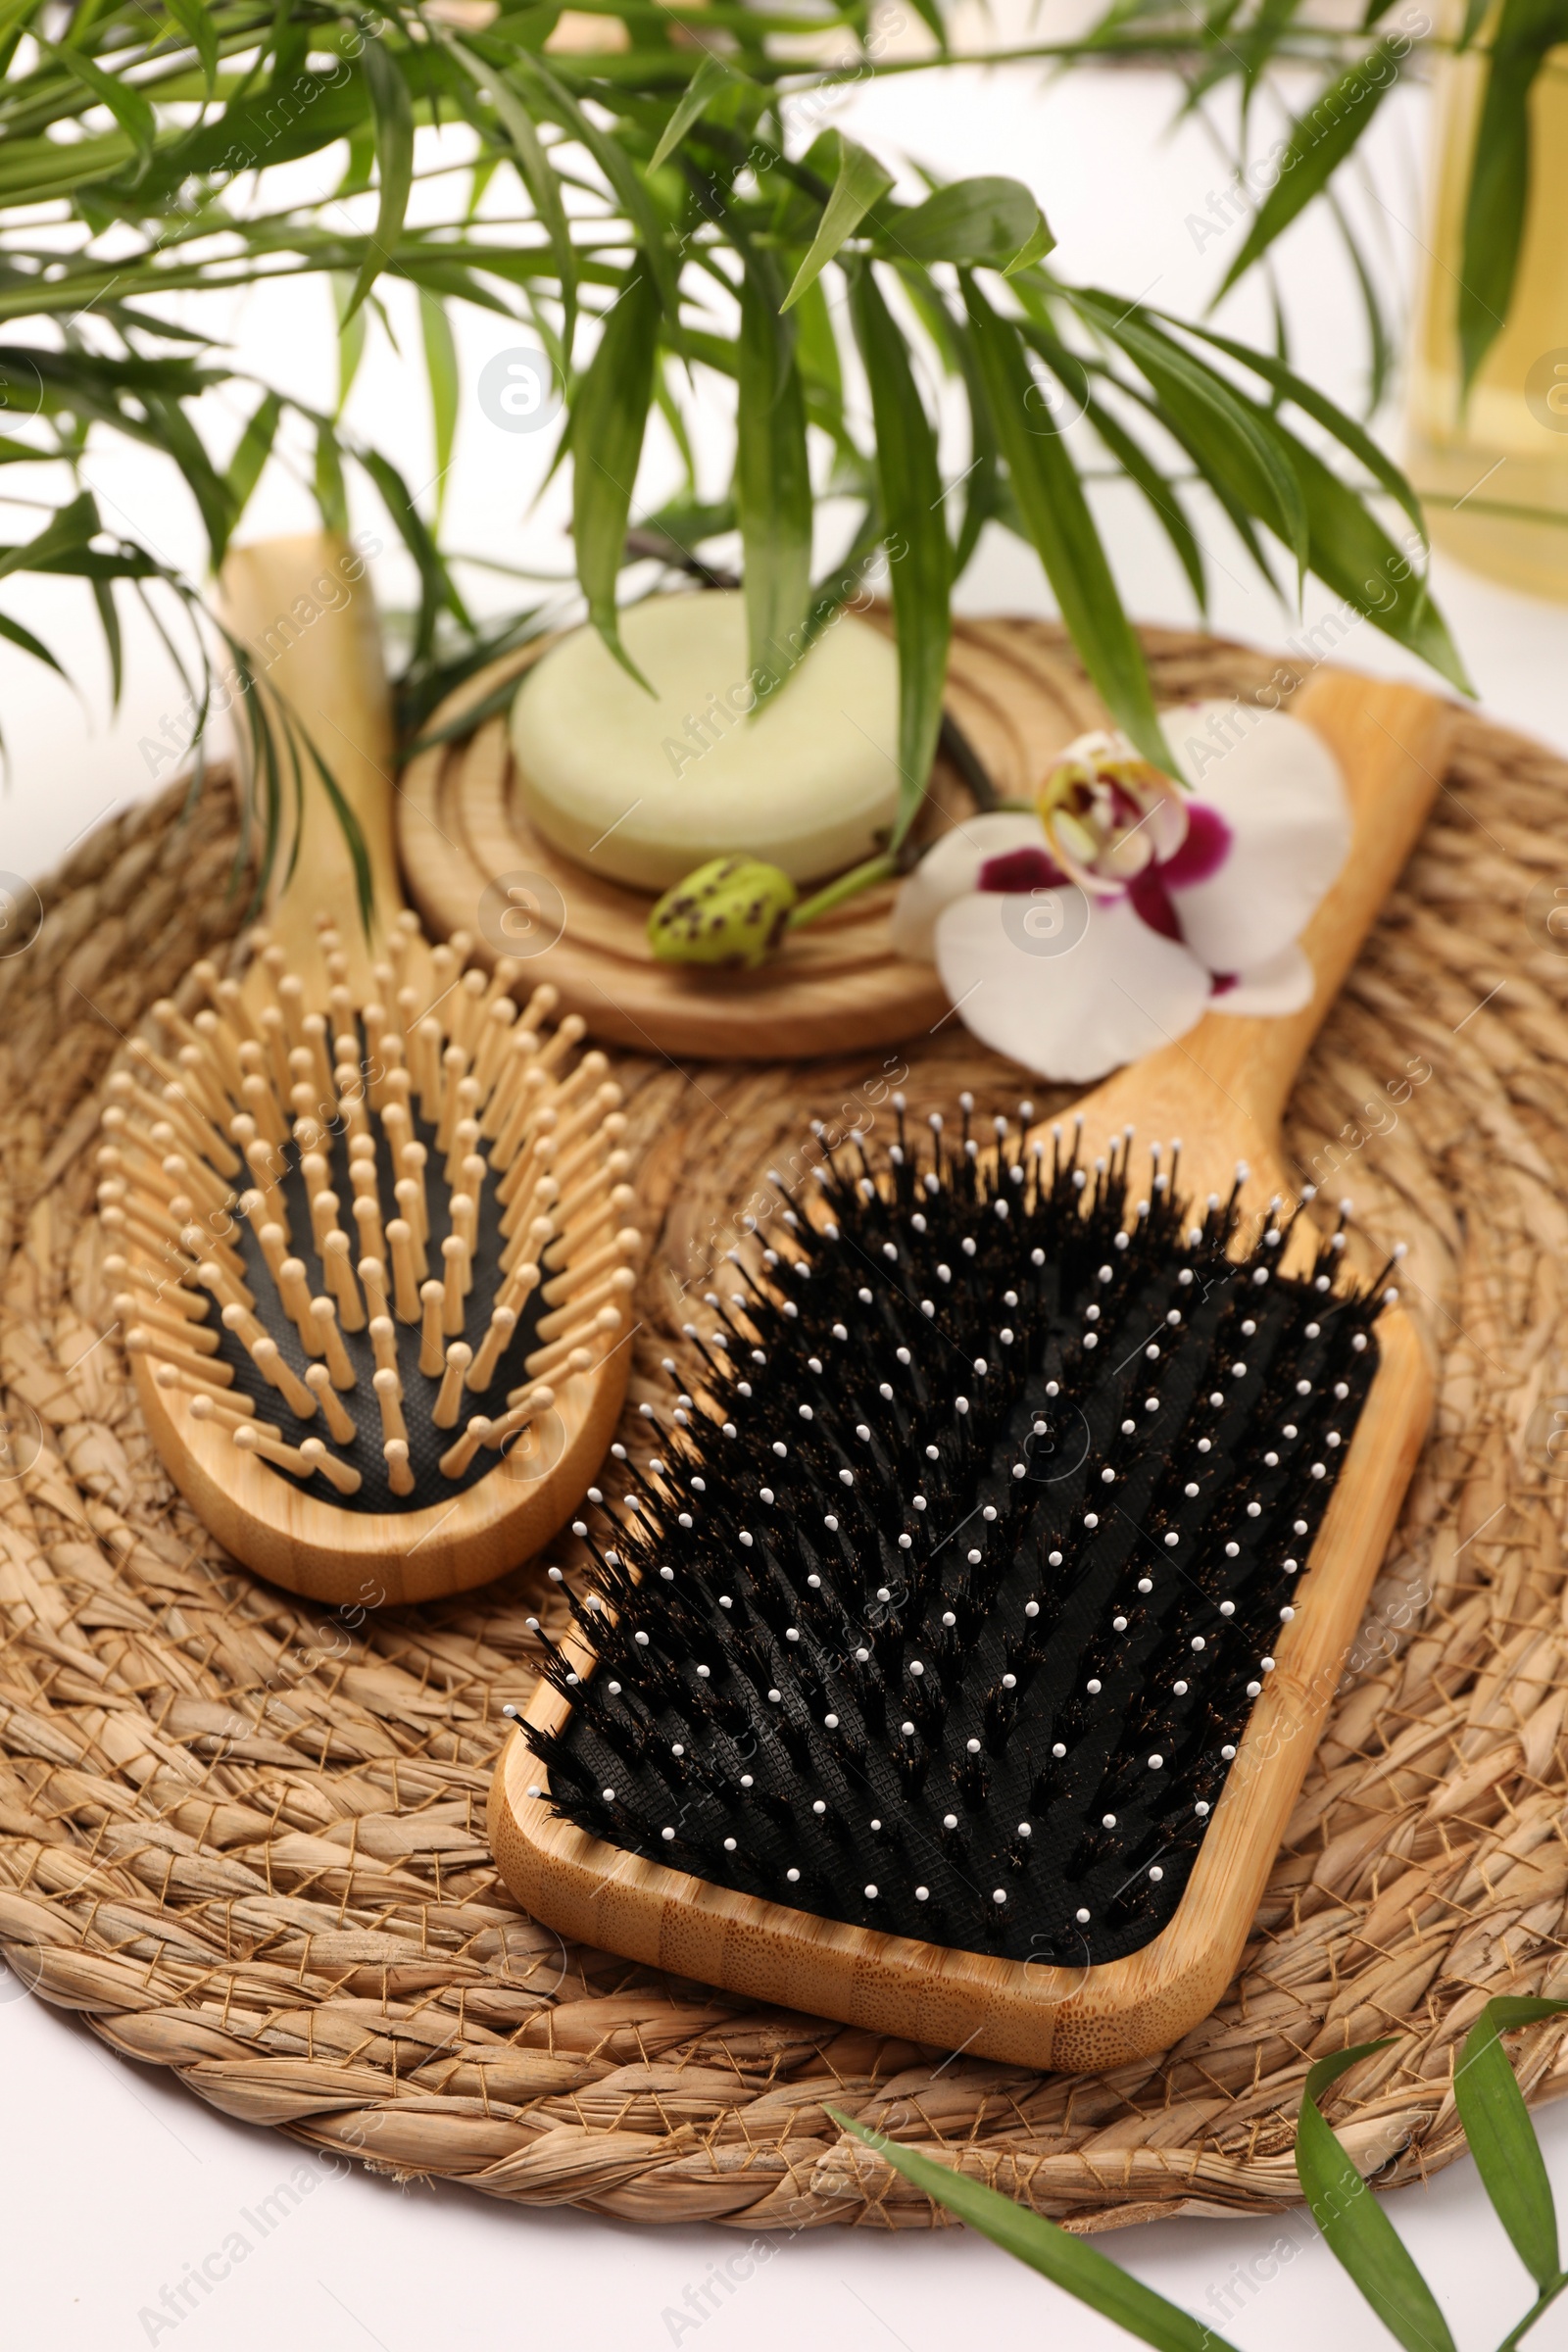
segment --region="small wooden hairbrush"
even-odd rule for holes
[[[153,1007],[161,1039],[136,1038],[107,1083],[98,1189],[108,1275],[152,1437],[177,1486],[231,1553],[274,1581],[326,1601],[410,1602],[468,1588],[514,1566],[550,1538],[576,1501],[609,1441],[624,1394],[636,1233],[618,1096],[601,1053],[579,1054],[580,1018],[546,1027],[557,992],[540,987],[519,1010],[512,993],[526,967],[510,959],[469,969],[469,938],[428,948],[398,891],[387,809],[392,754],[373,612],[347,548],[312,538],[245,550],[224,578],[233,634],[272,651],[268,680],[320,750],[362,824],[374,879],[374,927],[366,940],[347,847],[321,792],[307,788],[298,856],[241,980],[200,962],[182,998]],[[318,615],[276,642],[303,589]]]
[[[692,1978],[890,2034],[1036,2066],[1106,2066],[1170,2045],[1208,2010],[1229,1981],[1394,1522],[1430,1413],[1430,1374],[1384,1271],[1361,1283],[1346,1273],[1347,1232],[1315,1224],[1281,1162],[1278,1119],[1298,1061],[1417,834],[1441,769],[1446,711],[1415,691],[1325,677],[1297,706],[1338,754],[1355,816],[1350,858],[1302,940],[1317,980],[1311,1007],[1284,1020],[1216,1017],[1095,1092],[1066,1130],[934,1131],[877,1153],[825,1151],[812,1202],[784,1208],[773,1249],[746,1248],[692,1343],[704,1371],[674,1407],[675,1430],[591,1548],[597,1574],[496,1772],[489,1824],[499,1866],[524,1906],[557,1931]],[[1133,1127],[1151,1139],[1145,1198],[1136,1199]]]

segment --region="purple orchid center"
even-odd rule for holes
[[[1066,878],[1054,859],[1042,848],[1024,846],[986,859],[980,866],[977,884],[979,892],[999,894],[1026,894],[1038,889],[1060,887]]]
[[[1134,910],[1147,926],[1164,938],[1177,942],[1183,939],[1179,917],[1167,894],[1164,877],[1169,869],[1151,867],[1132,879],[1128,886],[1127,895]]]
[[[1152,864],[1128,883],[1127,896],[1136,914],[1155,933],[1174,942],[1184,943],[1185,936],[1178,910],[1171,899],[1169,891],[1206,880],[1225,862],[1233,835],[1225,818],[1203,803],[1187,804],[1188,830],[1183,841],[1168,858]]]
[[[1158,865],[1159,876],[1167,889],[1188,887],[1210,878],[1224,862],[1232,842],[1232,830],[1226,819],[1213,808],[1200,802],[1188,802],[1186,811],[1188,823],[1185,838],[1172,855]]]

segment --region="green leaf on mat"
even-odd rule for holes
[[[1389,2045],[1386,2039],[1353,2047],[1319,2061],[1308,2073],[1299,2114],[1296,2146],[1297,2171],[1309,2205],[1330,2249],[1373,2310],[1406,2352],[1455,2352],[1452,2336],[1430,2290],[1388,2217],[1319,2109],[1317,2099],[1332,2082],[1360,2060]]]
[[[1538,1997],[1502,1996],[1490,2000],[1466,2039],[1452,2082],[1460,2122],[1489,2198],[1527,2270],[1544,2291],[1559,2277],[1559,2238],[1553,2199],[1540,2145],[1514,2074],[1502,2050],[1500,2035],[1512,2029],[1564,2013],[1568,2002]]]
[[[951,2168],[864,2128],[830,2106],[827,2111],[839,2128],[859,2140],[933,2199],[1017,2259],[1157,2352],[1236,2352],[1226,2339],[1129,2275],[1093,2244]]]

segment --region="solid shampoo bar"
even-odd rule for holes
[[[606,878],[659,893],[712,857],[738,852],[775,863],[800,884],[827,876],[876,853],[893,818],[898,796],[896,654],[880,632],[849,612],[839,616],[756,715],[757,684],[749,665],[744,597],[736,590],[650,598],[621,614],[626,652],[656,691],[651,695],[616,662],[591,626],[564,638],[527,674],[513,707],[513,745],[526,813],[548,842]]]

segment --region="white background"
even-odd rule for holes
[[[302,2160],[287,2141],[216,2115],[159,2072],[116,2059],[82,2027],[28,1998],[0,1971],[1,2192],[8,2247],[6,2315],[13,2342],[104,2352],[149,2343],[300,2352],[425,2352],[433,2344],[568,2344],[577,2352],[643,2352],[700,2340],[702,2351],[940,2352],[968,2339],[1091,2349],[1127,2340],[976,2237],[823,2231],[790,2240],[694,2326],[710,2272],[747,2242],[727,2229],[641,2229],[568,2212],[518,2212],[448,2186],[407,2188],[310,2162],[311,2193],[263,2241],[243,2220]],[[1005,68],[905,79],[848,97],[835,119],[946,173],[1010,172],[1030,182],[1049,212],[1067,272],[1192,317],[1207,298],[1241,230],[1200,248],[1190,224],[1229,173],[1199,125],[1172,133],[1169,86],[1136,73],[1085,74],[1049,86],[1037,71]],[[8,606],[54,644],[82,682],[81,700],[0,647],[0,709],[12,768],[0,808],[0,869],[41,875],[95,822],[174,772],[148,750],[183,697],[149,629],[131,629],[125,702],[110,721],[91,610],[68,583],[32,580],[6,588]],[[1278,2223],[1190,2222],[1132,2229],[1101,2244],[1250,2352],[1388,2342],[1298,2212]],[[532,342],[529,332],[470,312],[459,321],[467,393],[446,509],[450,543],[502,560],[564,569],[564,505],[554,492],[529,515],[549,438],[500,434],[472,404],[472,379],[491,353]],[[1568,714],[1560,690],[1568,616],[1438,561],[1436,585],[1488,709],[1566,749]],[[1463,2352],[1494,2344],[1530,2295],[1467,2162],[1388,2204],[1439,2292]],[[227,299],[200,316],[264,376],[319,402],[332,396],[327,290],[309,282]],[[1363,365],[1359,314],[1336,242],[1314,216],[1284,246],[1286,301],[1307,373],[1353,405]],[[1387,106],[1369,145],[1377,190],[1355,199],[1390,285],[1408,288],[1421,262],[1424,98],[1409,92]],[[348,416],[424,484],[434,470],[411,305],[389,300],[405,359],[376,330]],[[201,537],[172,471],[146,456],[105,447],[88,465],[107,521],[198,567]],[[1190,622],[1193,611],[1164,545],[1124,491],[1101,493],[1129,606],[1148,619]],[[1199,532],[1215,557],[1213,626],[1272,646],[1301,627],[1249,573],[1218,521],[1200,514]],[[989,539],[961,593],[969,611],[1052,609],[1033,562],[1012,544]],[[254,2249],[197,2309],[163,2329],[141,2315],[238,2227]],[[279,464],[262,486],[246,534],[310,525],[303,483]],[[1416,666],[1363,626],[1340,658],[1410,675]],[[1545,2115],[1541,2124],[1555,2185],[1568,2190],[1568,2115]],[[1230,331],[1266,338],[1261,301],[1248,289],[1223,315]],[[226,397],[212,433],[221,456],[250,404]],[[1542,2347],[1568,2345],[1568,2302],[1536,2332]],[[390,559],[376,568],[383,597],[395,602],[408,586]],[[472,574],[478,602],[499,610],[506,584]],[[1213,2300],[1257,2263],[1272,2278]],[[1306,624],[1333,602],[1309,588]],[[386,533],[369,504],[356,519]]]

